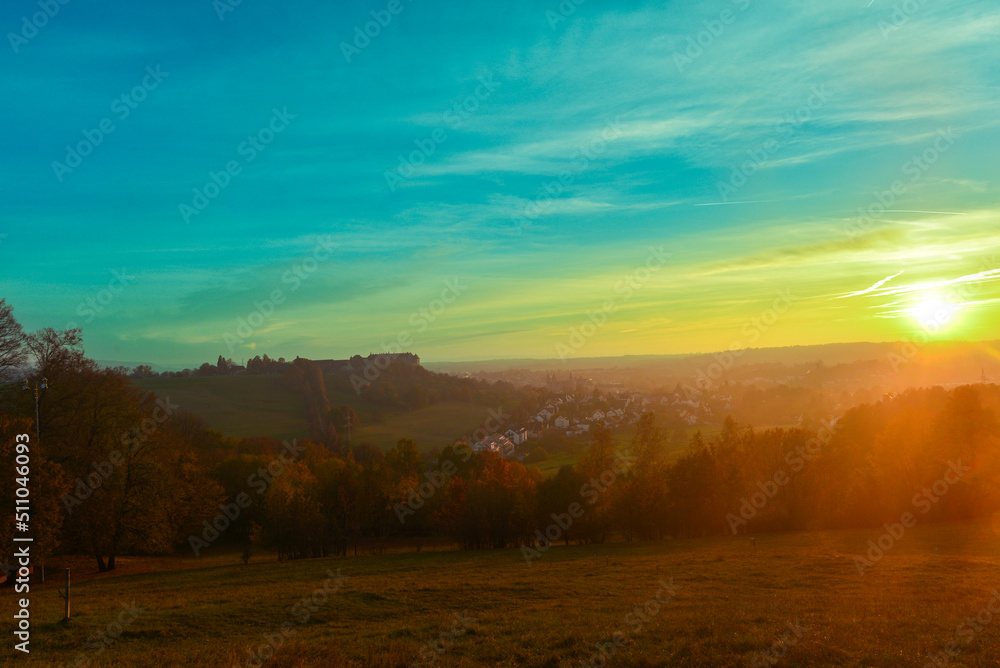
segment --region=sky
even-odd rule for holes
[[[0,73],[5,91],[0,113],[0,292],[26,329],[82,327],[86,352],[93,358],[184,367],[225,356],[239,361],[257,354],[323,359],[405,348],[427,361],[691,353],[737,348],[933,338],[968,340],[995,339],[1000,295],[1000,133],[1000,7],[988,0],[943,3],[874,1],[552,2],[463,3],[411,0],[276,3],[198,0],[155,2],[7,2],[0,11]]]

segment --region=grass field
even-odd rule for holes
[[[150,378],[133,381],[141,389],[152,392],[203,418],[210,427],[230,437],[271,436],[281,439],[301,438],[309,435],[302,398],[280,385],[278,376],[243,376],[220,377]],[[425,408],[411,411],[381,409],[360,399],[356,395],[330,389],[327,394],[332,405],[350,404],[358,413],[362,425],[351,435],[354,442],[369,442],[385,451],[404,438],[412,438],[422,451],[443,447],[457,439],[470,435],[483,425],[496,407],[467,402],[444,401]],[[556,455],[549,460],[535,465],[547,475],[553,475],[563,464],[574,464],[580,455]],[[721,432],[721,425],[700,425],[685,429],[687,438],[700,430],[707,440]],[[614,441],[620,445],[629,444],[636,429],[631,426],[613,431]],[[672,447],[668,455],[677,458],[687,447],[686,441]]]
[[[211,428],[231,437],[272,436],[281,439],[299,438],[308,433],[303,402],[300,396],[285,389],[278,382],[279,376],[246,375],[227,377],[154,378],[134,380],[137,386],[162,398],[169,397],[172,403],[179,405],[181,409],[202,417]]]
[[[360,427],[351,437],[356,442],[370,442],[384,450],[393,447],[401,438],[412,438],[423,451],[436,447],[441,448],[467,435],[471,435],[491,417],[488,408],[474,403],[451,401],[445,401],[421,409],[384,417],[380,423],[366,425],[363,421]]]
[[[247,376],[223,377],[151,378],[134,381],[137,386],[162,398],[170,398],[171,402],[204,419],[210,427],[230,437],[271,436],[281,439],[301,438],[309,434],[301,397],[278,384],[278,376]],[[383,410],[381,418],[375,422],[373,407],[354,397],[331,391],[329,399],[333,405],[349,404],[358,412],[362,426],[351,435],[354,442],[369,442],[384,450],[393,447],[401,438],[413,438],[423,451],[444,446],[463,436],[471,434],[490,417],[489,407],[467,402],[447,401],[409,412]]]
[[[245,568],[230,554],[211,553],[198,559],[126,560],[121,575],[81,576],[74,588],[74,620],[61,624],[62,602],[51,584],[32,593],[33,639],[26,665],[57,665],[83,656],[91,666],[246,666],[270,634],[273,655],[263,666],[427,666],[427,644],[449,632],[437,665],[571,666],[598,657],[599,644],[615,649],[608,666],[734,666],[771,665],[761,652],[785,666],[920,666],[954,642],[951,666],[995,666],[1000,655],[1000,620],[984,622],[978,631],[963,632],[957,625],[985,609],[1000,581],[1000,536],[993,526],[977,525],[914,527],[871,568],[860,575],[850,555],[861,554],[881,532],[873,530],[762,535],[753,544],[745,537],[553,548],[528,565],[518,550],[487,552],[402,552],[379,557],[354,557],[280,563],[262,556]],[[132,600],[141,610],[133,620],[120,610]],[[14,608],[10,589],[3,590],[5,610]],[[119,636],[114,624],[121,613],[126,622]],[[12,655],[10,634],[3,655]],[[345,580],[328,580],[338,569]],[[299,605],[305,596],[315,610]]]
[[[550,456],[548,460],[525,465],[530,468],[537,468],[547,477],[551,477],[557,474],[559,469],[565,465],[575,465],[582,455],[578,453],[570,454],[561,453]]]

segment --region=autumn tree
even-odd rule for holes
[[[576,469],[580,479],[588,484],[588,490],[593,490],[595,494],[590,494],[586,499],[584,516],[580,518],[578,531],[589,540],[595,542],[604,542],[612,527],[615,500],[622,494],[622,487],[618,475],[614,468],[615,462],[614,444],[610,433],[605,427],[597,427],[593,433],[591,447],[578,463]],[[609,473],[615,473],[615,482],[608,486],[601,482],[602,475],[607,481],[610,477]],[[597,486],[591,481],[597,481]]]
[[[205,478],[203,470],[176,431],[168,424],[177,406],[134,387],[126,376],[114,370],[101,369],[83,355],[78,330],[59,332],[49,329],[28,336],[28,347],[36,361],[36,373],[49,379],[39,407],[42,447],[48,457],[61,466],[71,483],[71,488],[59,498],[66,514],[63,531],[71,547],[93,555],[100,571],[115,569],[116,557],[126,551],[168,551],[179,540],[182,527],[192,524],[200,514],[210,511],[218,489]]]
[[[300,391],[305,405],[307,421],[309,425],[311,437],[315,442],[322,443],[331,449],[335,449],[336,443],[330,441],[337,436],[336,424],[331,432],[329,428],[329,418],[330,404],[327,396],[325,382],[322,370],[316,363],[304,358],[297,358],[286,373],[285,380],[290,386]]]
[[[631,455],[635,457],[635,467],[624,477],[621,494],[617,497],[620,502],[618,515],[626,523],[629,534],[645,539],[661,537],[665,534],[668,490],[667,463],[665,448],[666,436],[656,423],[654,414],[647,412],[641,416],[630,446]]]
[[[544,535],[545,529],[554,523],[565,523],[567,516],[574,522],[568,527],[561,529],[561,539],[569,546],[571,539],[582,539],[590,533],[582,531],[577,513],[571,512],[571,505],[576,504],[582,511],[587,505],[586,500],[582,497],[580,492],[585,479],[570,465],[563,465],[554,477],[541,481],[537,486],[537,525]]]
[[[278,557],[291,559],[323,555],[317,530],[323,523],[318,481],[304,462],[296,461],[287,464],[285,469],[268,488],[265,500],[265,534],[278,552]]]
[[[0,500],[6,508],[15,508],[16,489],[23,483],[30,490],[29,507],[17,507],[18,513],[28,511],[27,523],[30,528],[29,535],[33,538],[32,553],[44,579],[44,561],[61,545],[63,513],[58,497],[68,488],[68,482],[61,466],[49,459],[42,448],[36,447],[32,418],[0,414]],[[11,522],[4,522],[0,527],[0,560],[6,564],[11,564],[14,547],[12,540],[15,525]],[[21,464],[15,457],[18,442],[27,446],[27,464]],[[20,466],[28,466],[26,476]]]
[[[472,465],[448,483],[448,499],[440,514],[450,520],[448,528],[466,549],[497,549],[528,544],[532,531],[537,528],[536,501],[535,495],[537,481],[522,464],[510,461],[490,451],[475,454],[470,461]]]

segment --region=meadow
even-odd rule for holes
[[[303,438],[308,435],[304,403],[300,395],[281,385],[277,376],[244,375],[219,377],[151,378],[133,380],[136,386],[201,417],[209,427],[227,436],[237,438],[265,435],[284,440]],[[369,443],[386,452],[404,438],[414,439],[421,451],[441,448],[457,439],[471,436],[485,424],[498,407],[466,401],[444,401],[410,411],[380,409],[354,395],[331,389],[327,393],[333,405],[351,405],[358,413],[361,425],[350,434],[354,443]],[[553,475],[562,464],[575,464],[581,453],[558,454],[538,465],[545,475]],[[624,445],[634,433],[634,428],[619,439]]]
[[[204,419],[208,426],[227,436],[238,438],[265,435],[281,439],[304,438],[308,433],[304,403],[300,395],[281,385],[279,375],[243,375],[239,376],[172,378],[147,378],[133,381],[139,388],[153,393]],[[384,450],[391,448],[402,438],[413,438],[423,450],[443,446],[475,431],[490,417],[489,409],[496,406],[484,406],[471,402],[445,401],[412,411],[382,409],[377,416],[373,407],[356,396],[329,390],[330,401],[335,405],[349,404],[358,412],[362,424],[352,435],[352,441],[368,442]]]
[[[282,439],[299,438],[308,432],[302,397],[280,385],[278,376],[262,375],[245,375],[225,377],[152,378],[133,380],[140,389],[154,393],[162,399],[170,399],[171,403],[204,419],[208,426],[228,436],[237,438],[267,435]]]
[[[869,568],[860,573],[852,556],[863,554],[881,530],[826,531],[654,542],[552,547],[528,564],[519,549],[472,552],[402,548],[385,555],[279,562],[269,555],[256,556],[247,567],[221,547],[199,558],[127,558],[117,573],[98,575],[83,561],[74,564],[73,620],[63,623],[57,569],[50,569],[50,584],[32,591],[33,639],[25,665],[150,666],[194,665],[363,666],[475,665],[556,667],[588,665],[655,666],[921,666],[950,650],[949,666],[995,666],[1000,656],[1000,624],[988,607],[1000,585],[1000,524],[915,526]],[[13,607],[12,590],[3,589],[4,608]],[[3,655],[12,655],[9,639]]]
[[[137,379],[133,381],[139,388],[151,392],[204,419],[207,425],[227,436],[238,438],[266,435],[285,440],[304,437],[308,434],[303,399],[281,385],[277,376],[240,376]],[[352,394],[330,389],[327,393],[332,404],[339,405],[348,404],[357,411],[362,425],[352,433],[352,441],[370,443],[384,451],[393,447],[401,438],[412,438],[423,452],[436,447],[440,448],[456,439],[471,435],[480,429],[497,407],[465,401],[444,401],[411,411],[377,409]],[[570,453],[553,453],[547,460],[531,464],[547,477],[555,474],[562,465],[575,465],[583,450]],[[699,425],[685,428],[685,436],[689,438],[699,431],[708,439],[721,432],[721,425]],[[635,425],[612,431],[615,444],[626,446],[635,434]],[[687,439],[668,448],[668,456],[672,459],[679,457],[687,447]],[[661,426],[667,424],[660,418]]]

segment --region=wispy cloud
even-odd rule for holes
[[[885,284],[897,277],[903,274],[905,270],[904,270],[879,281],[870,287],[860,291],[851,293],[841,296],[841,298],[854,297],[864,295],[875,291]]]

